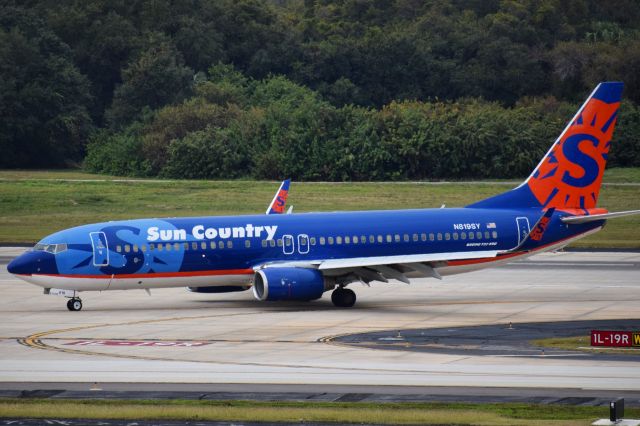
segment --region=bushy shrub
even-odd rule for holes
[[[142,146],[141,139],[132,133],[108,134],[105,130],[93,136],[88,146],[84,166],[89,171],[120,176],[145,176],[149,175],[151,170],[148,161],[142,156]]]
[[[162,176],[173,178],[202,179],[227,179],[247,176],[250,172],[248,161],[249,161],[246,148],[238,138],[238,134],[230,128],[225,129],[209,127],[204,130],[190,133],[183,138],[172,140],[169,146],[167,162],[161,173]]]

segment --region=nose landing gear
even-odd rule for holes
[[[333,303],[336,307],[351,307],[355,304],[356,300],[356,294],[352,290],[342,287],[338,287],[332,292],[331,299]]]
[[[82,302],[80,298],[76,297],[69,299],[67,303],[67,307],[69,311],[80,311],[82,308]]]

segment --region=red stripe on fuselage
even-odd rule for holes
[[[589,232],[591,231],[586,231],[586,232],[552,242],[529,251],[522,251],[511,253],[499,254],[495,257],[487,258],[474,259],[462,260],[448,261],[446,266],[460,266],[499,261],[510,258],[515,257],[521,256],[531,252],[535,252],[543,250],[547,247],[555,245],[564,241],[574,239],[585,233]]]
[[[144,273],[146,274],[122,274],[113,276],[114,279],[139,278],[159,278],[182,277],[211,276],[238,275],[250,275],[254,273],[253,269],[231,269],[229,270],[220,270],[198,271],[176,272]],[[45,276],[71,278],[105,279],[112,277],[109,275],[79,275],[57,274],[40,274],[38,275]]]

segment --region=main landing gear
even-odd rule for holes
[[[355,304],[356,300],[356,294],[352,290],[342,287],[338,287],[332,292],[331,299],[333,303],[336,307],[351,307]]]
[[[67,303],[67,307],[69,311],[80,311],[82,308],[82,302],[80,298],[76,297],[69,299]]]

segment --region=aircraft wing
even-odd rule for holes
[[[277,262],[261,265],[255,269],[282,267],[298,267],[319,269],[326,275],[351,277],[355,281],[361,281],[367,283],[373,281],[387,282],[392,278],[406,283],[410,282],[406,274],[410,273],[440,279],[442,278],[434,268],[445,266],[448,261],[470,259],[495,258],[500,251],[495,250],[485,251],[459,252],[406,255],[332,259],[305,261]]]
[[[592,215],[570,216],[561,218],[561,222],[569,224],[579,224],[586,223],[594,221],[603,220],[620,217],[640,214],[640,210],[634,210],[630,211],[616,212],[611,213],[599,214]]]
[[[290,179],[285,179],[281,184],[272,201],[266,211],[266,214],[280,214],[284,213],[285,206],[288,195],[290,183]]]

